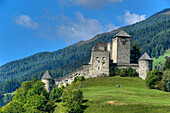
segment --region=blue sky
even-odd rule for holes
[[[39,52],[50,51],[54,51],[58,50],[82,40],[87,40],[100,33],[108,32],[121,26],[132,24],[145,19],[153,14],[166,8],[169,8],[170,4],[170,0],[0,0],[0,66],[11,61],[20,59],[34,54]]]

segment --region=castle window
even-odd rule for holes
[[[100,69],[100,67],[97,68]]]
[[[99,60],[99,57],[96,57],[96,60]]]
[[[105,62],[102,62],[102,65],[105,66]]]
[[[126,39],[124,38],[121,39],[123,45],[125,45],[126,41]]]
[[[100,63],[100,60],[98,60],[98,63]]]
[[[105,60],[107,58],[104,57],[101,59]]]
[[[89,73],[89,69],[87,69],[87,73]]]

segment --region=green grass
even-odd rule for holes
[[[165,57],[168,56],[170,56],[170,49],[169,49],[167,50],[166,51],[163,56],[159,56],[156,60],[156,58],[153,58],[153,68],[156,64],[157,65],[161,62],[163,65],[165,61]]]
[[[134,78],[128,77],[119,77],[115,76],[117,77],[102,77],[86,79],[85,81],[76,84],[75,88],[81,87],[80,88],[83,92],[84,100],[87,100],[82,104],[87,108],[83,111],[86,113],[166,113],[170,112],[170,93],[154,89],[149,89],[145,86],[145,82],[141,78],[135,77]],[[54,112],[57,113],[61,112],[62,107],[60,102],[58,106],[59,107],[56,107]],[[118,85],[119,83],[120,87],[121,88],[116,88],[117,83]],[[71,89],[71,86],[67,87]],[[107,103],[110,102],[112,103]]]

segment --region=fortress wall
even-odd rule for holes
[[[139,66],[138,64],[117,64],[117,66],[119,69],[124,68],[131,66],[131,68],[138,70]]]
[[[120,36],[118,39],[118,45],[117,50],[118,48],[117,53],[117,63],[120,64],[130,64],[130,38],[126,38],[122,39]],[[124,44],[122,41],[122,40],[126,40]]]
[[[109,76],[109,63],[110,59],[109,56],[109,52],[107,51],[95,51],[93,52],[92,65],[92,77],[96,77],[102,75],[103,74],[107,74],[105,75]]]
[[[55,80],[55,84],[59,86],[60,87],[62,85],[66,86],[66,83],[71,84],[74,80],[74,78],[80,76],[84,76],[86,78],[90,78],[92,74],[91,67],[90,63],[89,65],[84,65],[81,67],[70,73],[63,77],[59,79],[57,79]]]

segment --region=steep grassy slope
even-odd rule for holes
[[[160,63],[164,64],[165,60],[165,59],[166,56],[170,56],[170,49],[168,49],[164,54],[163,56],[159,56],[156,60],[156,58],[153,58],[153,68],[155,65],[159,65]]]
[[[156,52],[153,51],[158,51],[158,54],[161,48],[165,50],[169,48],[170,48],[170,39],[169,41],[170,33],[170,15],[166,12],[170,12],[170,9],[167,9],[167,10],[154,15],[147,19],[141,22],[128,26],[117,29],[110,32],[96,35],[95,37],[87,41],[82,41],[78,43],[63,49],[53,52],[46,52],[38,53],[32,56],[19,60],[14,61],[6,64],[0,67],[0,83],[4,82],[5,81],[17,78],[18,81],[19,79],[19,83],[23,81],[21,80],[27,80],[31,78],[27,76],[35,73],[42,73],[47,70],[51,70],[50,71],[53,77],[57,78],[65,75],[85,63],[88,63],[90,59],[91,50],[92,48],[97,42],[102,41],[106,43],[111,41],[113,36],[119,31],[123,29],[129,33],[132,36],[131,41],[132,44],[134,41],[138,41],[142,49],[142,52],[146,51],[149,55],[155,56]],[[38,76],[40,77],[41,74]],[[154,49],[157,48],[156,50]]]
[[[86,79],[86,80],[82,82],[77,84],[75,88],[81,87],[80,88],[83,92],[84,97],[84,101],[83,105],[85,106],[85,113],[169,113],[170,111],[170,93],[161,91],[160,90],[150,89],[146,88],[144,81],[140,78],[134,77],[136,78],[124,77],[119,77],[115,76],[117,77],[103,77]],[[56,107],[54,113],[56,113],[61,112],[62,108],[62,103],[57,103],[58,107]],[[116,88],[117,83],[118,85],[119,83],[120,87],[121,88]]]

